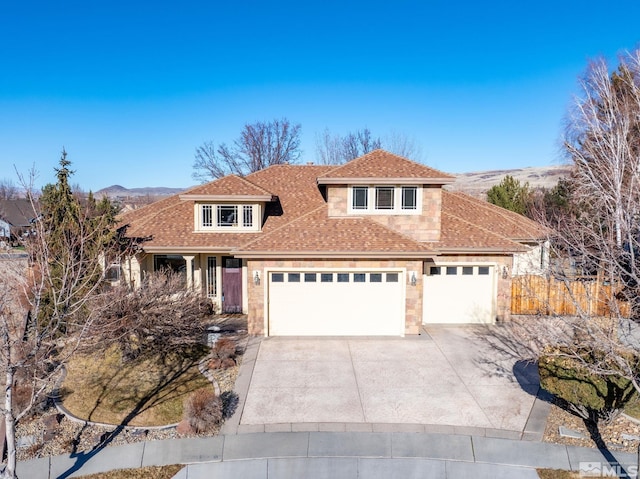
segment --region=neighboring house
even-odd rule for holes
[[[138,285],[144,272],[168,268],[184,273],[188,286],[202,288],[222,312],[247,312],[250,335],[393,335],[418,334],[422,323],[486,323],[510,319],[511,275],[517,255],[526,256],[544,240],[541,227],[526,218],[464,194],[448,192],[442,187],[453,182],[454,177],[382,150],[376,150],[341,166],[275,165],[244,177],[228,176],[168,198],[122,216],[128,237],[145,239],[141,252],[125,263],[124,277]]]
[[[0,200],[0,238],[4,238],[13,242],[27,234],[32,230],[35,217],[33,206],[29,200],[25,199],[15,199],[13,200]]]

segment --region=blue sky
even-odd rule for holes
[[[40,1],[0,2],[0,179],[16,179],[14,167],[24,174],[34,166],[39,173],[38,186],[51,181],[63,146],[76,171],[72,181],[94,191],[113,184],[131,187],[155,186],[186,187],[195,183],[191,177],[195,148],[205,141],[233,142],[245,123],[284,117],[302,125],[303,161],[315,161],[315,135],[326,128],[341,134],[365,127],[381,137],[394,131],[416,139],[425,163],[451,173],[556,164],[561,160],[558,146],[563,116],[589,59],[602,55],[614,61],[618,53],[637,47],[640,1],[622,0],[614,3],[615,9],[594,1],[481,2],[469,1],[268,2],[174,1]]]

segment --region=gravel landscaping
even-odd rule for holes
[[[547,420],[543,441],[552,443],[595,448],[595,443],[588,432],[582,419],[562,409],[556,405],[552,405],[551,411]],[[607,425],[601,424],[599,430],[601,436],[608,448],[612,451],[636,452],[640,443],[640,424],[621,415]],[[559,430],[561,426],[579,434],[584,438],[565,437],[560,435]]]
[[[58,412],[53,405],[49,405],[45,412],[31,420],[21,422],[17,428],[18,445],[17,456],[19,461],[42,457],[72,453],[78,451],[89,451],[98,447],[106,441],[111,445],[119,445],[149,440],[159,440],[180,437],[175,427],[157,428],[120,428],[116,426],[104,426],[92,425],[71,420]],[[242,360],[242,355],[237,355],[237,366],[226,369],[212,371],[223,397],[233,391],[240,364]],[[240,350],[244,351],[243,341],[247,339],[244,331],[241,335],[233,335],[234,339],[238,339]],[[218,434],[220,427],[198,436],[210,436]]]

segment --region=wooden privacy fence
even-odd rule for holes
[[[531,315],[535,314],[552,315],[570,315],[605,316],[620,315],[627,318],[631,312],[628,302],[614,298],[619,288],[603,283],[599,277],[581,277],[566,279],[558,279],[553,277],[537,276],[516,276],[512,278],[511,307],[512,314]]]

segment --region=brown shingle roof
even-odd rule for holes
[[[537,223],[521,215],[460,192],[449,192],[443,189],[442,196],[442,211],[462,219],[477,226],[487,228],[497,234],[512,240],[537,240],[545,237],[545,230]]]
[[[194,187],[183,193],[182,196],[189,195],[233,196],[271,196],[272,193],[261,187],[254,184],[247,179],[234,175],[229,175],[206,184]]]
[[[346,218],[328,217],[327,206],[324,205],[272,232],[261,237],[241,248],[239,252],[241,256],[250,256],[266,252],[273,254],[279,253],[293,255],[315,253],[332,255],[342,253],[373,255],[377,254],[390,256],[434,253],[433,249],[428,244],[418,242],[409,238],[367,218],[360,217]]]
[[[353,160],[322,175],[317,179],[320,183],[332,180],[345,180],[357,178],[384,179],[422,179],[431,181],[436,180],[441,183],[450,183],[455,177],[412,161],[384,150],[378,149]]]
[[[442,173],[381,150],[377,150],[342,166],[278,165],[250,174],[246,178],[228,177],[190,189],[182,195],[273,195],[277,201],[267,202],[265,221],[261,233],[194,232],[193,201],[180,201],[179,194],[123,215],[122,224],[129,224],[128,237],[153,237],[143,245],[149,252],[165,249],[204,251],[237,251],[241,255],[272,254],[316,254],[390,255],[433,254],[439,251],[479,251],[514,252],[526,250],[516,240],[530,240],[542,238],[545,234],[539,225],[521,216],[461,193],[442,192],[442,232],[440,242],[422,243],[394,231],[367,217],[328,218],[326,200],[317,184],[318,177],[335,178],[351,175],[388,175],[424,178],[427,174],[434,178],[452,178]],[[374,165],[382,169],[374,172]]]
[[[474,250],[500,252],[522,252],[528,250],[525,246],[495,233],[488,229],[443,211],[441,218],[441,237],[440,241],[434,244],[434,248],[442,252],[463,251],[472,251]]]
[[[142,238],[152,237],[143,244],[147,250],[172,247],[179,248],[199,248],[203,250],[233,249],[257,238],[324,204],[324,200],[316,184],[317,176],[333,167],[319,166],[305,166],[279,165],[248,175],[246,179],[235,177],[243,183],[244,192],[269,192],[279,198],[278,202],[267,203],[268,215],[262,229],[262,233],[194,232],[193,201],[180,201],[180,195],[219,193],[226,189],[217,189],[215,185],[228,177],[193,188],[182,194],[170,197],[125,214],[121,217],[120,225],[128,225],[127,236]]]

